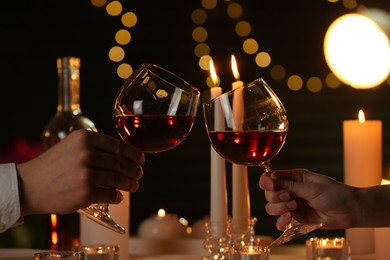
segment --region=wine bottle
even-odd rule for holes
[[[97,131],[94,123],[88,118],[83,115],[80,105],[80,59],[77,57],[61,57],[57,59],[58,87],[58,100],[57,111],[53,118],[51,118],[43,129],[42,138],[43,149],[46,150],[53,146],[64,138],[71,132],[78,129],[84,129],[93,131]],[[48,221],[50,225],[49,237],[50,249],[59,250],[69,250],[74,246],[79,245],[80,241],[80,215],[76,212],[65,215],[59,215],[51,214]]]

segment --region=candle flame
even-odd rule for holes
[[[359,110],[358,116],[359,120],[360,123],[364,123],[365,121],[365,116],[363,110]]]
[[[159,217],[163,217],[167,214],[166,213],[164,209],[159,209],[158,211],[158,215]]]
[[[219,84],[218,80],[218,76],[217,76],[213,61],[211,58],[209,64],[210,71],[210,75],[213,82],[215,86],[218,86]]]
[[[238,80],[240,79],[240,75],[238,69],[237,63],[234,55],[231,55],[231,65],[233,73],[235,79]]]

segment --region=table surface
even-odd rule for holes
[[[129,242],[129,253],[128,260],[135,260],[200,260],[202,257],[207,256],[207,252],[202,248],[202,240],[185,239],[174,241],[164,241],[137,239],[132,238]],[[306,254],[304,245],[285,244],[271,249],[271,260],[306,260]],[[17,260],[32,260],[34,253],[44,251],[40,249],[14,248],[0,248],[0,259]],[[352,260],[375,260],[375,256],[371,255],[366,255],[362,256],[352,256]]]
[[[198,260],[202,259],[202,257],[208,254],[187,254],[179,253],[181,254],[168,253],[164,254],[143,255],[139,254],[135,255],[129,255],[129,260],[184,260],[182,259],[191,260]],[[290,259],[299,260],[305,260],[304,246],[283,246],[285,247],[275,250],[274,254],[271,250],[271,259],[276,260],[292,260]],[[19,260],[31,260],[34,253],[42,251],[38,249],[12,249],[2,248],[0,251],[0,259]]]

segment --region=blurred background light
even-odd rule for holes
[[[331,24],[326,33],[324,41],[324,48],[325,58],[331,70],[342,82],[355,88],[370,88],[378,86],[388,78],[390,71],[390,54],[389,39],[381,28],[371,19],[360,14],[348,14],[338,18]]]

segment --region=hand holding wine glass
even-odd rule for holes
[[[286,110],[280,100],[269,86],[263,79],[260,78],[255,80],[243,87],[235,89],[223,94],[218,97],[203,103],[204,115],[206,127],[210,141],[217,153],[227,160],[233,163],[249,166],[260,166],[267,175],[271,172],[270,165],[270,160],[279,153],[285,141],[288,129],[288,123]],[[319,228],[322,224],[308,225],[303,225],[294,219],[280,237],[273,242],[270,246],[279,245],[288,242],[296,237],[307,233]]]

